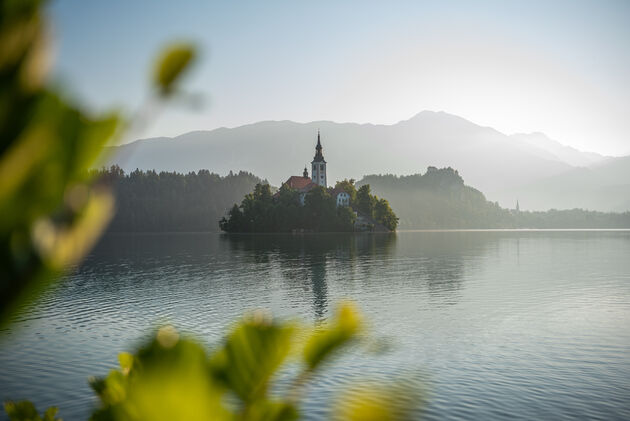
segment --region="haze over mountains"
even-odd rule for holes
[[[368,174],[406,174],[425,173],[427,166],[454,167],[462,175],[466,183],[484,192],[488,199],[512,208],[518,199],[522,209],[537,210],[575,208],[608,211],[622,211],[630,209],[630,157],[611,158],[561,145],[541,133],[506,135],[492,128],[479,126],[460,117],[443,112],[423,111],[410,119],[391,125],[324,122],[297,123],[290,121],[266,121],[238,127],[192,132],[172,138],[145,139],[117,147],[111,162],[130,172],[136,168],[184,172],[206,169],[221,174],[241,170],[249,171],[277,186],[291,175],[300,175],[305,165],[310,169],[318,128],[321,134],[324,155],[328,165],[328,183],[345,178],[359,179]]]

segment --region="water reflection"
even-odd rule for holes
[[[308,393],[305,411],[315,419],[328,419],[320,410],[329,404],[331,390],[359,373],[386,379],[389,374],[415,367],[425,368],[431,377],[433,391],[427,413],[428,419],[559,419],[563,418],[630,419],[630,386],[630,306],[630,232],[402,232],[395,235],[220,236],[215,234],[107,235],[82,265],[32,307],[8,330],[0,333],[0,399],[30,397],[40,408],[58,404],[63,419],[87,419],[93,395],[85,380],[89,375],[104,375],[117,364],[117,352],[129,349],[157,323],[166,320],[212,344],[218,342],[232,322],[250,308],[270,308],[275,315],[310,320],[328,316],[331,304],[345,298],[355,299],[377,332],[397,339],[390,355],[353,357],[340,363]]]
[[[227,243],[232,253],[250,258],[253,263],[268,263],[274,260],[279,266],[284,284],[289,290],[299,285],[311,292],[313,313],[315,320],[322,320],[327,314],[329,301],[328,295],[327,272],[340,264],[346,269],[361,266],[361,261],[373,260],[374,256],[385,257],[392,253],[396,238],[396,234],[380,234],[376,235],[366,234],[325,234],[321,235],[221,235],[221,241]],[[366,265],[362,275],[368,278],[370,265]]]
[[[325,314],[328,306],[326,275],[326,263],[324,255],[320,255],[319,258],[315,258],[311,265],[311,272],[310,281],[312,285],[314,315],[316,320],[321,320]]]
[[[264,289],[268,287],[266,279],[277,279],[288,294],[309,293],[314,317],[320,320],[329,310],[329,283],[332,279],[343,289],[360,293],[357,289],[375,290],[386,296],[392,288],[410,288],[418,294],[427,294],[433,302],[449,305],[458,302],[466,272],[473,273],[483,262],[483,257],[497,247],[497,241],[515,241],[518,249],[520,238],[500,234],[489,236],[485,233],[438,232],[407,234],[389,234],[259,235],[197,235],[193,234],[139,235],[110,235],[105,237],[78,271],[82,281],[74,286],[80,289],[82,285],[113,292],[126,288],[130,280],[138,288],[144,284],[148,289],[166,275],[173,282],[182,283],[181,288],[185,288],[192,277],[206,276],[206,288],[211,292],[217,277],[221,278],[227,268],[233,267],[229,288]],[[245,267],[256,270],[257,278],[250,280],[233,276]],[[108,276],[107,283],[91,282],[88,278],[102,279],[105,272]],[[382,279],[390,277],[392,271],[401,273],[385,284]]]
[[[405,275],[402,279],[413,280],[411,287],[415,289],[419,295],[425,295],[432,303],[442,305],[452,305],[459,302],[465,279],[478,272],[483,263],[484,256],[494,247],[500,238],[481,234],[457,232],[420,232],[400,234],[400,251],[396,254]]]

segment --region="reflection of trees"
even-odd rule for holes
[[[114,290],[127,288],[130,282],[150,288],[166,279],[177,286],[174,291],[184,291],[194,283],[200,294],[214,294],[216,288],[235,292],[256,289],[265,290],[271,286],[270,281],[280,283],[282,292],[292,302],[306,301],[312,306],[314,317],[320,318],[326,315],[330,301],[345,298],[350,294],[369,291],[386,296],[393,291],[407,290],[428,296],[435,303],[450,304],[457,302],[463,286],[463,279],[483,264],[483,257],[491,250],[488,246],[499,241],[513,241],[517,248],[518,238],[528,234],[518,233],[432,232],[404,233],[394,234],[258,234],[236,235],[196,234],[124,235],[106,236],[80,270],[84,276],[103,281],[90,283],[90,289]],[[261,275],[260,279],[246,275],[253,269]]]
[[[477,268],[483,255],[487,253],[487,244],[503,235],[499,233],[477,232],[420,232],[411,234],[403,234],[399,235],[400,251],[398,257],[406,260],[408,264],[404,276],[413,280],[416,287],[425,290],[431,300],[443,304],[453,304],[457,302],[466,273]]]
[[[395,242],[396,234],[318,234],[296,235],[257,235],[225,235],[220,237],[229,244],[230,248],[234,253],[249,256],[257,262],[264,262],[275,261],[278,265],[283,279],[288,285],[290,290],[296,288],[310,291],[312,295],[314,316],[317,320],[324,317],[328,307],[328,273],[331,265],[341,261],[348,264],[343,264],[344,270],[351,270],[362,257],[388,254]]]
[[[155,267],[156,263],[165,264],[191,264],[208,262],[208,256],[216,256],[222,253],[217,246],[216,235],[179,233],[170,234],[166,233],[148,234],[140,233],[138,234],[108,234],[102,237],[94,250],[90,253],[82,266],[89,267],[92,262],[105,263],[128,264],[140,269]]]
[[[310,264],[310,280],[312,285],[313,299],[313,309],[316,320],[320,320],[324,317],[328,304],[328,299],[327,295],[328,291],[326,279],[326,256],[322,254],[316,257]]]

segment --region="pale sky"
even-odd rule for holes
[[[200,49],[201,59],[185,84],[187,90],[204,95],[206,105],[200,111],[172,105],[141,136],[177,136],[188,131],[237,126],[263,120],[331,121],[393,124],[426,109],[449,112],[508,134],[540,131],[565,144],[610,155],[630,154],[630,1],[579,0],[559,1],[285,1],[119,0],[103,2],[72,0],[56,0],[50,7],[56,44],[55,79],[83,102],[101,110],[116,106],[132,112],[146,96],[151,63],[160,46],[170,40],[193,40]]]

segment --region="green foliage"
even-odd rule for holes
[[[113,188],[117,211],[107,230],[115,232],[171,232],[216,231],[218,222],[225,213],[226,209],[253,189],[256,184],[263,181],[247,172],[231,173],[223,177],[205,170],[185,174],[136,170],[128,174],[118,167],[114,166],[109,169],[103,169],[95,172],[94,176]]]
[[[336,204],[334,199],[322,186],[316,186],[307,193],[305,199],[305,204],[304,208],[305,214],[305,222],[307,222],[310,228],[317,232],[326,231],[334,231],[336,219]]]
[[[161,53],[155,67],[155,71],[154,82],[162,95],[167,95],[173,92],[175,83],[180,78],[181,74],[187,70],[195,58],[196,54],[195,48],[189,44],[180,43],[171,45],[164,49]]]
[[[358,312],[351,305],[347,304],[339,309],[337,317],[334,322],[323,328],[316,331],[306,343],[304,350],[304,359],[309,370],[314,370],[334,352],[355,338],[360,330],[362,325],[362,321]]]
[[[111,217],[113,202],[111,190],[104,185],[94,186],[88,169],[98,164],[104,146],[115,139],[123,119],[115,113],[95,117],[70,104],[45,86],[48,38],[42,8],[43,1],[34,0],[2,1],[0,17],[0,216],[0,324],[4,323],[20,305],[36,296],[41,288],[82,257],[97,239]],[[195,57],[191,46],[178,46],[167,50],[158,64],[155,82],[163,96],[174,93],[176,81]]]
[[[393,211],[390,206],[388,201],[384,199],[377,199],[374,203],[374,210],[373,214],[375,219],[380,223],[393,232],[395,230],[398,224],[398,218]]]
[[[356,215],[352,208],[344,206],[337,207],[337,219],[338,231],[350,231],[349,227],[354,227],[356,219]]]
[[[284,185],[280,189],[276,195],[272,195],[269,185],[259,184],[251,194],[246,195],[241,203],[240,207],[235,205],[229,210],[227,218],[223,218],[219,224],[221,230],[228,232],[290,232],[297,229],[301,229],[319,232],[353,232],[355,216],[351,209],[341,207],[337,208],[334,198],[323,187],[318,186],[310,190],[304,198],[304,207],[300,203],[300,193]]]
[[[108,190],[91,188],[86,169],[95,164],[103,147],[113,136],[120,122],[118,115],[93,117],[68,104],[44,86],[46,63],[46,32],[39,1],[3,1],[0,19],[0,216],[0,324],[4,323],[19,305],[36,295],[40,288],[68,265],[77,261],[96,239],[108,220],[113,203]]]
[[[370,186],[369,184],[365,184],[360,187],[357,192],[355,202],[352,203],[356,205],[357,210],[370,217],[372,217],[375,203],[375,198],[371,195]]]
[[[366,382],[359,388],[348,390],[340,397],[332,419],[340,421],[380,421],[411,420],[419,417],[413,412],[424,403],[425,397],[421,390],[411,388],[401,382],[389,384]]]
[[[220,389],[209,376],[208,357],[204,348],[193,340],[181,339],[173,327],[168,326],[159,330],[153,339],[142,347],[133,355],[131,364],[128,355],[121,359],[121,370],[113,370],[104,378],[94,379],[90,382],[102,405],[93,413],[91,420],[125,420],[226,419],[227,412],[222,406],[220,400]]]
[[[355,199],[352,203],[362,215],[373,220],[375,222],[382,225],[387,229],[391,231],[395,231],[398,225],[398,218],[390,206],[388,201],[384,199],[379,199],[376,195],[372,195],[369,184],[363,184],[356,193]]]
[[[121,354],[121,370],[113,370],[104,378],[91,380],[91,384],[100,399],[100,406],[92,415],[93,420],[208,420],[294,420],[299,418],[299,399],[313,373],[348,344],[358,339],[363,327],[362,318],[351,304],[342,304],[332,321],[317,328],[312,332],[293,323],[275,321],[262,313],[255,313],[236,325],[219,348],[208,354],[195,340],[183,338],[170,326],[161,328],[154,337],[134,354]],[[364,405],[377,414],[396,414],[399,410],[392,389],[382,386],[383,400],[361,399],[361,392],[348,408],[340,407],[340,413],[347,414],[347,419],[359,419],[352,414],[365,413]],[[286,390],[271,394],[270,386],[286,362],[298,356],[301,367]]]
[[[42,416],[40,416],[35,407],[30,401],[23,401],[15,402],[9,401],[4,404],[4,408],[11,421],[62,421],[61,418],[55,418],[55,416],[58,411],[58,407],[51,407],[46,410]]]
[[[237,326],[228,337],[224,345],[212,358],[210,363],[211,371],[215,378],[220,380],[221,384],[231,390],[242,400],[245,405],[249,405],[265,397],[268,393],[268,388],[272,375],[284,361],[290,351],[291,343],[291,336],[295,329],[291,325],[275,324],[259,316],[254,316]]]

